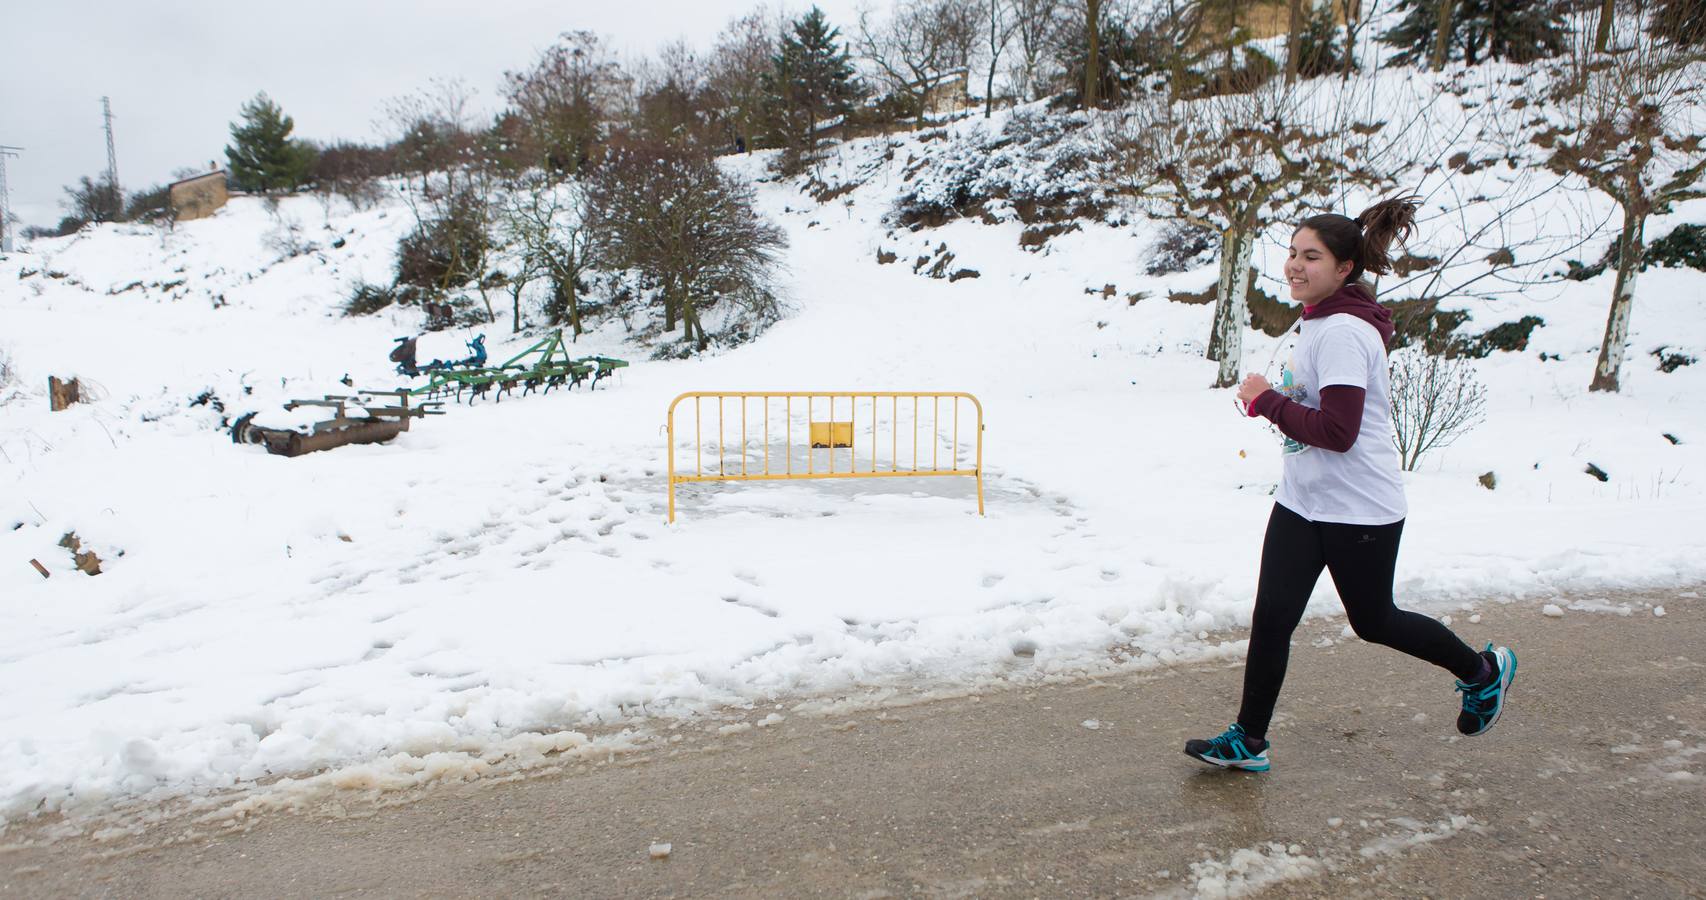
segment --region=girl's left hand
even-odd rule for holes
[[[1251,373],[1243,380],[1238,389],[1236,396],[1237,400],[1246,407],[1258,397],[1272,388],[1270,382],[1262,375]]]

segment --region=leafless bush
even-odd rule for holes
[[[1427,353],[1419,348],[1405,348],[1392,352],[1390,359],[1391,403],[1394,441],[1398,449],[1403,470],[1413,471],[1423,455],[1431,450],[1447,446],[1482,422],[1485,417],[1486,389],[1477,378],[1472,361],[1466,358]]]
[[[294,258],[312,249],[312,243],[306,236],[300,223],[293,218],[284,214],[280,208],[276,197],[269,197],[265,206],[273,222],[273,227],[265,238],[265,243],[268,248],[279,255],[280,259]]]
[[[314,167],[309,173],[314,192],[328,220],[335,199],[342,198],[354,210],[368,209],[377,204],[383,193],[378,179],[391,173],[396,164],[390,148],[370,146],[344,141],[319,147]]]
[[[5,347],[0,347],[0,406],[5,404],[16,398],[19,392],[20,383],[15,369],[12,363],[9,351]]]

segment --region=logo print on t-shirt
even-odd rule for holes
[[[1285,397],[1301,404],[1307,395],[1306,386],[1295,380],[1291,359],[1287,360],[1281,364],[1280,379],[1275,389]],[[1284,436],[1282,444],[1282,456],[1289,456],[1301,453],[1309,449],[1309,445],[1304,444],[1288,436]]]

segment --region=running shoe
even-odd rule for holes
[[[1467,736],[1480,735],[1491,729],[1501,715],[1504,701],[1517,670],[1517,657],[1508,647],[1494,647],[1490,642],[1481,655],[1489,662],[1493,676],[1485,683],[1456,682],[1456,690],[1462,694],[1462,707],[1457,722],[1458,731]]]
[[[1269,743],[1265,740],[1251,738],[1246,735],[1241,725],[1234,723],[1221,735],[1210,740],[1193,739],[1186,742],[1185,754],[1213,766],[1259,772],[1266,771],[1270,768],[1268,753]]]

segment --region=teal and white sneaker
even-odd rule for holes
[[[1246,735],[1241,725],[1234,723],[1223,733],[1217,737],[1207,740],[1196,739],[1188,740],[1185,747],[1185,754],[1206,763],[1219,767],[1258,772],[1267,771],[1270,767],[1268,753],[1269,743],[1265,740],[1251,738]]]
[[[1462,708],[1457,721],[1457,729],[1466,736],[1480,735],[1491,729],[1502,713],[1503,703],[1516,674],[1518,658],[1508,647],[1494,647],[1490,642],[1482,655],[1490,664],[1494,675],[1488,682],[1472,684],[1461,681],[1456,682],[1456,690],[1462,693]]]

